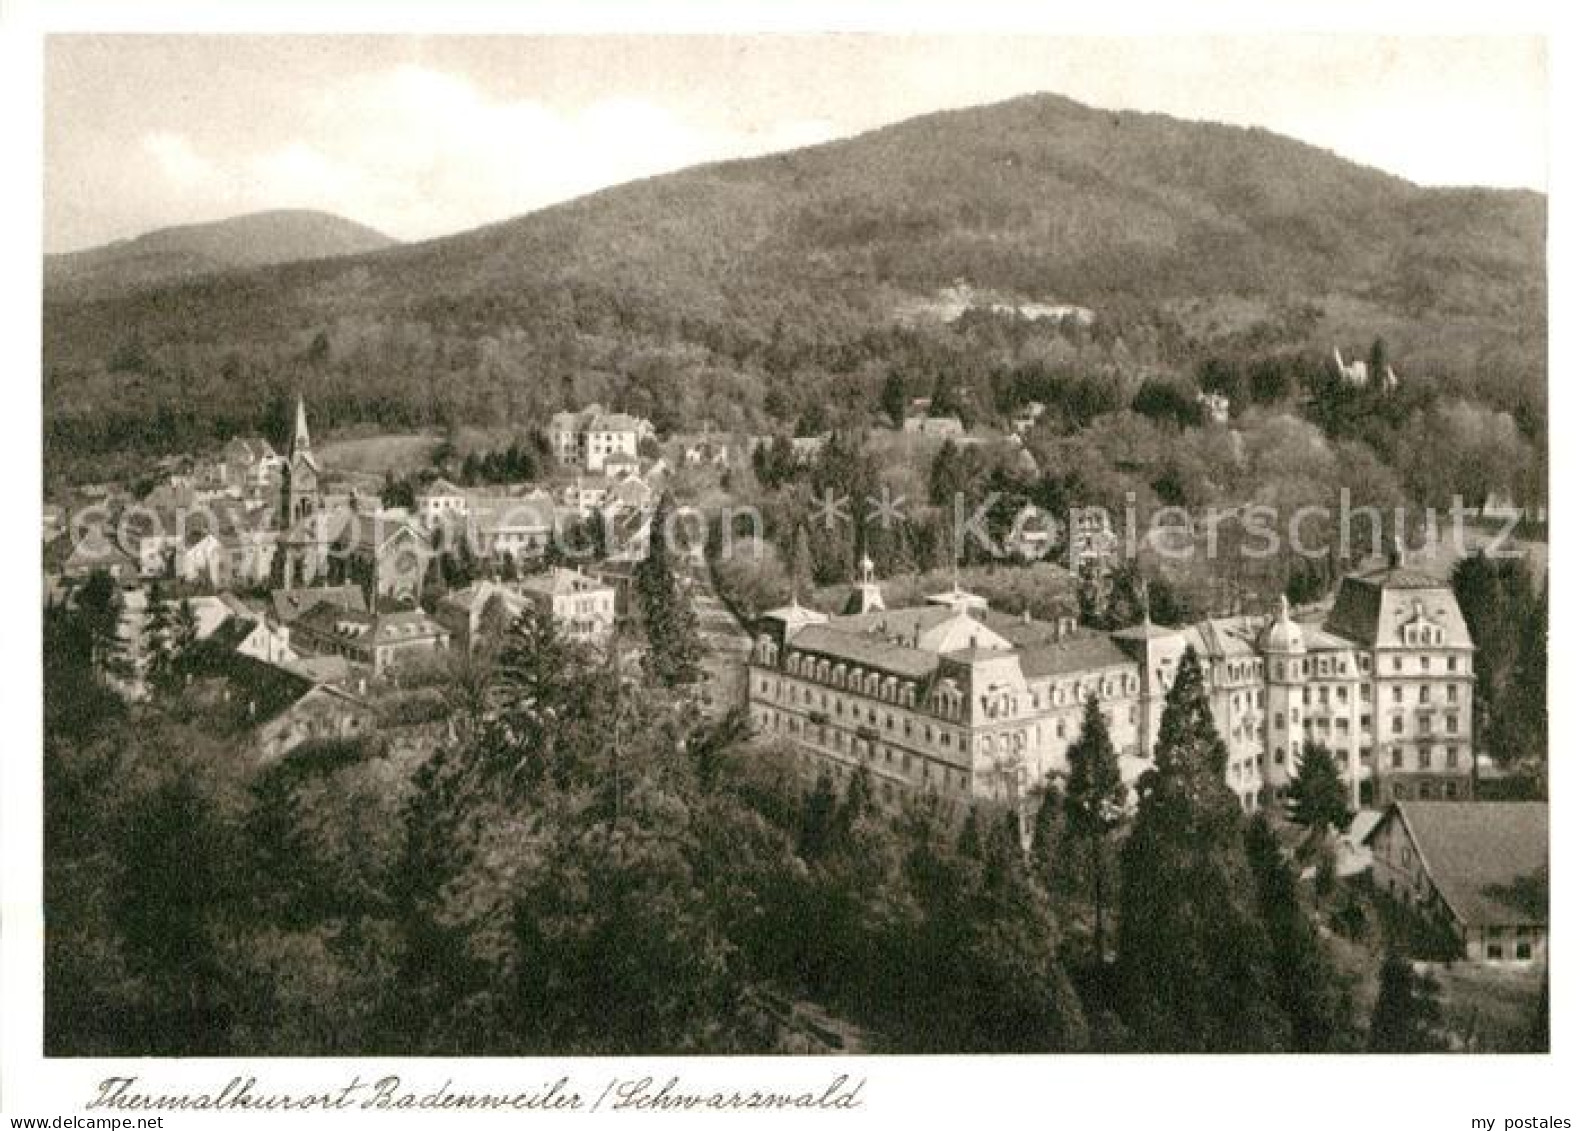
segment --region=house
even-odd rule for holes
[[[914,415],[905,417],[903,428],[905,432],[933,439],[958,439],[964,436],[965,430],[962,421],[956,416],[920,416]]]
[[[364,595],[360,587],[353,585],[340,585],[281,589],[273,590],[270,595],[270,613],[276,624],[287,625],[296,620],[317,605],[326,604],[336,608],[358,612],[365,612],[367,607]]]
[[[469,504],[469,525],[475,551],[481,556],[502,561],[507,555],[517,561],[540,556],[547,548],[555,530],[555,511],[551,500],[541,493],[530,496],[473,497]]]
[[[1405,802],[1395,802],[1364,839],[1371,853],[1374,884],[1430,921],[1446,927],[1461,941],[1466,960],[1489,964],[1527,964],[1545,961],[1547,948],[1549,831],[1548,805],[1544,802]]]
[[[228,442],[223,450],[219,468],[223,484],[244,491],[263,491],[278,487],[286,461],[279,456],[268,441],[260,437],[237,437]]]
[[[544,574],[523,579],[518,586],[522,598],[550,612],[563,631],[572,638],[586,642],[597,642],[605,639],[612,629],[615,617],[615,589],[606,583],[575,570],[554,567]]]
[[[232,615],[219,625],[207,633],[200,632],[201,647],[207,650],[243,655],[273,664],[281,664],[296,658],[290,646],[290,633],[288,627],[271,623],[267,618]]]
[[[638,474],[640,470],[640,461],[638,457],[621,451],[617,451],[607,456],[603,462],[603,473],[607,479],[618,481]]]
[[[380,613],[337,607],[326,602],[314,605],[289,624],[292,644],[299,652],[321,655],[337,655],[378,675],[397,667],[432,656],[449,648],[451,634],[444,626],[420,610]]]
[[[609,413],[599,404],[592,404],[578,412],[559,412],[551,418],[549,433],[551,447],[560,463],[594,473],[602,472],[609,457],[617,455],[637,457],[639,441],[655,434],[651,422],[626,413]]]
[[[528,599],[508,585],[482,580],[445,595],[436,606],[434,617],[451,633],[452,640],[460,647],[471,649],[480,637],[485,620],[492,615],[490,608],[496,609],[507,625],[515,620],[529,605]]]
[[[1347,363],[1336,345],[1333,351],[1333,360],[1340,378],[1344,383],[1353,387],[1364,387],[1374,380],[1385,390],[1392,391],[1398,388],[1399,380],[1391,365],[1385,365],[1382,374],[1372,374],[1367,363],[1359,358]]]
[[[1203,392],[1198,392],[1195,399],[1202,409],[1205,418],[1215,423],[1224,424],[1228,423],[1230,412],[1230,403],[1228,398],[1222,394]]]
[[[189,693],[201,708],[197,716],[211,729],[236,737],[262,761],[277,761],[308,741],[355,738],[374,731],[378,719],[370,705],[340,688],[315,681],[298,672],[235,651],[208,654]]]
[[[115,543],[101,529],[92,529],[72,545],[61,566],[62,576],[69,578],[85,578],[97,571],[103,571],[116,581],[127,582],[138,576],[141,571],[139,560]]]
[[[729,435],[710,431],[696,434],[682,434],[671,437],[669,448],[675,455],[679,466],[705,466],[728,467],[731,448]]]
[[[466,517],[468,510],[468,496],[466,490],[443,478],[432,481],[415,495],[417,518],[430,529],[444,522]]]
[[[582,517],[605,505],[610,498],[612,488],[607,482],[585,481],[578,477],[571,482],[561,485],[555,498],[560,505],[575,511]]]
[[[1026,561],[1040,561],[1049,555],[1057,545],[1062,535],[1060,523],[1048,512],[1032,504],[1027,504],[1016,515],[1004,540],[1004,548],[1007,553],[1018,556]]]

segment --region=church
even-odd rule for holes
[[[294,431],[281,479],[278,587],[288,589],[317,584],[356,583],[371,605],[382,599],[415,605],[435,554],[426,532],[407,515],[384,513],[375,499],[360,500],[356,494],[330,495],[310,439],[305,402],[298,396]]]

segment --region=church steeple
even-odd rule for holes
[[[290,455],[295,456],[298,452],[311,453],[311,446],[303,397],[299,393],[296,411],[296,420]]]
[[[285,518],[287,525],[293,525],[320,509],[319,469],[311,448],[304,401],[299,393],[295,427],[284,479]]]

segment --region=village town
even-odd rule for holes
[[[924,797],[956,823],[983,809],[1011,812],[1030,845],[1046,782],[1067,783],[1096,709],[1117,758],[1121,808],[1152,764],[1171,686],[1193,664],[1227,752],[1223,780],[1245,813],[1270,812],[1286,824],[1303,794],[1302,766],[1316,750],[1333,781],[1335,876],[1371,888],[1451,941],[1450,958],[1527,978],[1546,964],[1546,920],[1526,902],[1497,898],[1545,871],[1546,803],[1497,799],[1497,767],[1475,751],[1475,645],[1449,580],[1392,559],[1344,577],[1333,595],[1295,610],[1282,595],[1269,611],[1155,625],[1143,594],[1140,621],[1105,631],[1079,622],[1074,600],[1046,619],[1002,611],[963,585],[958,563],[943,588],[891,605],[885,584],[865,555],[848,585],[819,593],[797,581],[787,604],[753,613],[719,600],[701,535],[679,544],[677,581],[704,644],[696,704],[714,720],[737,712],[763,752],[811,783],[824,777],[842,792],[860,777],[879,807],[896,812]],[[527,481],[462,487],[433,470],[414,486],[330,466],[315,453],[307,401],[298,399],[290,442],[282,453],[263,437],[236,437],[215,455],[166,461],[141,499],[106,484],[45,507],[45,603],[63,608],[92,602],[114,610],[115,685],[134,702],[171,674],[235,757],[267,765],[329,740],[376,740],[414,765],[456,738],[457,714],[443,687],[459,663],[531,609],[547,616],[563,637],[630,663],[647,644],[632,635],[634,571],[650,552],[659,502],[678,481],[716,483],[775,440],[706,432],[660,437],[648,420],[595,405],[554,415],[546,436],[548,472]],[[1070,522],[1015,523],[1014,563],[1037,562],[1050,588],[1114,570],[1117,538],[1107,517],[1089,513]],[[898,430],[931,445],[986,442],[918,400]],[[828,436],[792,440],[796,458],[816,457]]]
[[[1185,48],[1165,67],[1115,62],[1134,98],[1060,93],[1088,59],[1077,41],[1008,42],[957,66],[964,42],[811,39],[86,37],[51,44],[41,331],[42,1042],[46,1057],[590,1057],[1050,1053],[1525,1053],[1550,1049],[1547,200],[1472,146],[1441,147],[1476,167],[1450,186],[1314,136],[1268,101],[1227,116],[1196,76],[1287,59],[1317,105],[1376,135],[1377,80],[1338,100],[1335,48]],[[1479,70],[1424,67],[1456,90]]]

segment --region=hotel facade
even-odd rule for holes
[[[1473,647],[1452,590],[1442,581],[1396,568],[1345,578],[1331,610],[1319,621],[1296,620],[1285,605],[1276,615],[1215,618],[1175,629],[1145,623],[1110,634],[1006,615],[958,588],[912,608],[887,610],[866,562],[854,612],[834,617],[793,604],[760,617],[748,661],[748,707],[757,735],[787,742],[805,771],[830,770],[838,779],[866,766],[880,800],[896,803],[909,794],[934,792],[947,803],[1025,803],[1049,774],[1064,775],[1087,698],[1097,697],[1128,782],[1150,766],[1164,701],[1187,648],[1194,648],[1202,665],[1213,716],[1227,747],[1226,782],[1248,812],[1284,795],[1308,743],[1332,750],[1355,807],[1383,805],[1395,800],[1465,800],[1473,791],[1472,713]]]

